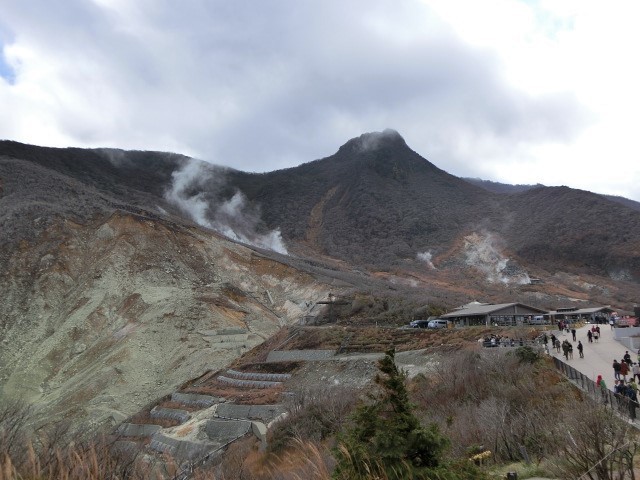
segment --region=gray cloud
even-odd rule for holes
[[[364,132],[395,128],[412,148],[452,173],[476,177],[472,158],[507,157],[523,145],[544,141],[568,141],[583,128],[584,110],[571,94],[563,92],[535,99],[505,84],[499,63],[489,52],[465,46],[424,4],[417,2],[364,1],[315,3],[310,1],[236,2],[186,0],[178,4],[164,0],[113,1],[66,1],[64,10],[48,0],[31,0],[3,6],[4,29],[11,33],[14,43],[33,52],[34,59],[16,53],[16,83],[38,81],[33,78],[48,75],[47,84],[40,84],[45,101],[40,106],[52,120],[49,126],[75,146],[98,146],[175,151],[246,171],[265,171],[283,168],[332,154],[343,142]],[[0,119],[0,137],[39,143],[38,137]]]

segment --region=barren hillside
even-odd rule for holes
[[[225,241],[214,234],[151,220],[142,216],[116,212],[109,218],[84,225],[68,221],[48,228],[34,245],[25,243],[9,260],[8,269],[0,279],[2,320],[0,359],[0,382],[3,399],[21,399],[36,405],[41,417],[74,418],[94,426],[128,416],[151,400],[168,392],[182,382],[207,370],[220,368],[285,325],[295,322],[319,299],[326,298],[328,287],[310,276],[240,246]],[[226,334],[244,332],[240,337]]]

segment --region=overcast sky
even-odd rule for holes
[[[640,69],[638,60],[640,1],[545,0],[533,1],[499,0],[354,0],[348,1],[262,0],[0,0],[0,138],[41,145],[95,147],[172,151],[246,171],[272,171],[331,155],[347,140],[366,132],[395,128],[411,148],[441,168],[455,175],[512,183],[560,185],[640,199],[640,121]]]

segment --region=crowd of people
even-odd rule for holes
[[[483,346],[488,347],[500,347],[498,346],[506,347],[523,346],[525,342],[522,338],[518,339],[514,339],[507,336],[491,334],[491,335],[483,338]]]
[[[562,352],[566,360],[573,359],[573,344],[567,338],[561,342],[559,338],[552,334],[549,337],[545,331],[542,337],[542,341],[546,352],[549,353],[549,340],[551,343],[551,348],[555,349],[556,353]],[[580,358],[584,358],[584,347],[581,341],[577,341],[576,349],[578,350],[579,356]],[[576,342],[576,332],[575,328],[570,330],[572,334],[573,342]]]
[[[640,380],[640,349],[638,349],[635,360],[627,349],[620,360],[614,359],[612,364],[614,385],[612,396],[609,390],[607,384],[602,375],[598,375],[596,383],[601,393],[603,402],[607,403],[614,400],[620,410],[628,412],[630,419],[636,420],[636,410],[640,405],[638,398],[638,392]],[[565,333],[572,335],[572,342],[568,339],[562,340],[552,333],[549,337],[545,332],[542,339],[548,353],[548,342],[551,341],[551,348],[554,348],[556,353],[562,353],[565,360],[573,360],[573,350],[576,339],[576,330],[570,325],[559,322],[558,327],[561,335]],[[601,335],[599,322],[590,326],[586,333],[588,343],[597,343]],[[581,341],[577,341],[576,348],[580,354],[580,358],[584,358],[584,346]]]

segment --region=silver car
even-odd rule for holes
[[[438,319],[434,320],[430,320],[427,327],[431,329],[438,329],[447,328],[448,324],[448,321],[443,319]]]

